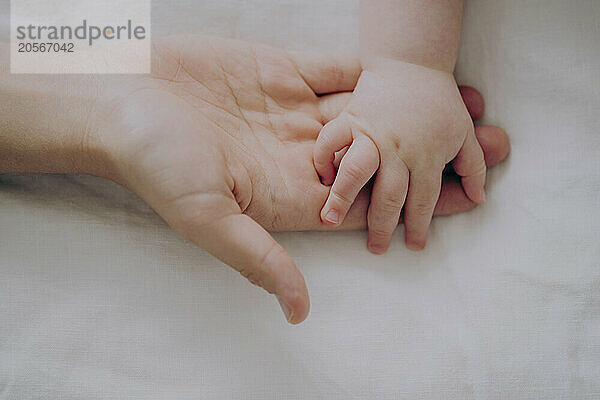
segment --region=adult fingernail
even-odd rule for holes
[[[333,224],[337,224],[339,221],[339,214],[336,210],[332,209],[328,211],[325,217],[325,220],[330,223]]]
[[[292,323],[291,322],[293,316],[293,312],[290,308],[280,296],[276,295],[276,297],[285,316],[288,322]]]

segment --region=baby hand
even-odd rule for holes
[[[460,177],[465,194],[475,203],[485,202],[484,188],[486,169],[483,153],[474,133],[474,127],[452,74],[418,65],[390,60],[385,66],[363,71],[349,103],[341,114],[322,128],[314,149],[314,165],[324,185],[332,185],[327,201],[321,211],[321,218],[324,223],[334,225],[341,224],[359,191],[376,172],[368,215],[368,248],[375,253],[385,253],[404,207],[405,240],[408,247],[415,250],[424,248],[428,229],[440,191],[442,175],[445,165],[451,161],[455,171]],[[335,154],[346,149],[337,172],[334,165]]]

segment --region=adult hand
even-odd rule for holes
[[[328,188],[321,184],[313,166],[312,149],[321,127],[341,111],[357,81],[360,71],[358,61],[351,57],[327,57],[320,55],[292,54],[270,47],[223,39],[189,36],[154,41],[153,74],[136,76],[103,76],[92,83],[93,89],[77,91],[94,97],[83,109],[85,116],[77,118],[80,133],[72,160],[73,170],[106,177],[120,183],[139,195],[176,231],[237,270],[255,284],[276,295],[289,322],[298,323],[305,319],[309,310],[308,292],[303,278],[290,256],[266,231],[331,229],[320,223],[319,210],[328,194]],[[508,154],[508,140],[499,128],[480,127],[477,132],[489,165],[497,163]],[[456,181],[445,183],[436,211],[438,215],[463,211],[473,207]],[[364,189],[340,229],[360,229],[365,227],[369,192]],[[474,117],[479,116],[483,107],[480,95],[471,89],[462,94]],[[33,170],[19,160],[7,163],[12,171]],[[53,168],[45,165],[34,169],[38,172],[68,172],[70,167]]]

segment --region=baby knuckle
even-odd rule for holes
[[[466,177],[472,177],[476,176],[485,175],[487,170],[487,167],[482,156],[481,159],[478,158],[469,162],[465,161],[461,162],[456,162],[454,166],[455,172],[461,176]]]
[[[345,169],[345,173],[350,180],[358,181],[363,180],[368,175],[366,169],[361,166],[355,163],[354,163],[347,165]]]
[[[434,207],[428,203],[424,202],[417,202],[416,204],[411,207],[413,212],[416,216],[423,217],[425,217],[431,215]]]
[[[400,212],[403,205],[403,199],[398,196],[387,196],[382,198],[378,206],[380,210],[388,216],[393,217]]]
[[[339,202],[340,202],[346,205],[346,206],[350,206],[353,202],[353,200],[349,198],[344,194],[341,194],[339,190],[333,189],[332,188],[331,193]]]
[[[370,225],[369,228],[369,234],[372,240],[380,241],[384,241],[390,237],[393,234],[395,227],[390,229],[390,228],[386,226]]]
[[[333,130],[331,127],[330,123],[324,126],[321,130],[317,138],[317,146],[323,147],[326,148],[331,147],[331,146],[333,142],[333,138],[332,136]]]

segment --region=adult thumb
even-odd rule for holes
[[[203,226],[188,236],[191,240],[225,263],[237,270],[252,283],[263,288],[268,292],[276,296],[288,322],[292,324],[297,324],[301,322],[307,317],[310,307],[308,292],[304,279],[290,256],[272,237],[269,233],[251,218],[243,214],[232,214]]]

